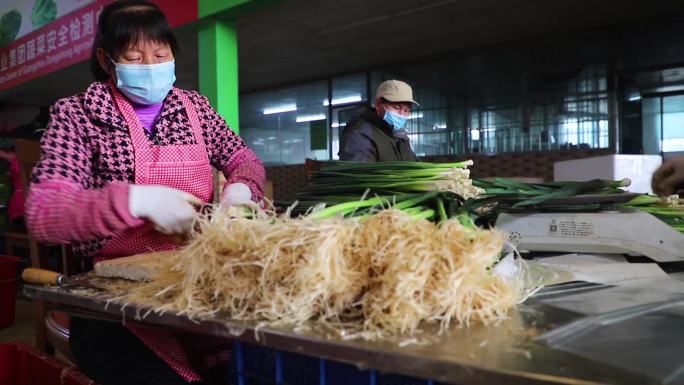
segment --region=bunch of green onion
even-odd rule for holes
[[[378,162],[374,163],[333,161],[323,162],[320,170],[313,172],[310,184],[299,196],[298,203],[291,212],[295,214],[309,213],[313,218],[323,218],[336,215],[351,216],[369,215],[378,210],[391,207],[401,210],[417,219],[444,220],[458,215],[463,201],[467,198],[476,196],[482,191],[472,185],[467,167],[472,165],[472,161],[451,163],[403,162]]]
[[[436,191],[449,191],[460,195],[467,199],[478,194],[480,190],[472,186],[467,167],[474,163],[470,160],[461,162],[449,163],[407,162],[402,161],[390,162],[345,162],[341,161],[323,162],[320,170],[313,172],[311,182],[303,192],[302,196],[337,195],[341,194],[358,196],[369,190],[374,194],[381,194],[390,195]]]
[[[619,181],[598,179],[580,182],[574,181],[567,181],[532,183],[525,183],[503,178],[494,178],[490,180],[480,179],[473,180],[474,185],[484,190],[483,198],[472,201],[470,205],[471,208],[494,204],[504,207],[516,208],[539,205],[553,199],[574,197],[581,195],[621,194],[625,192],[622,188],[630,185],[631,181],[627,179],[617,180]]]
[[[490,179],[474,179],[472,184],[485,190],[482,197],[466,201],[462,210],[483,226],[492,226],[496,221],[499,213],[525,210],[532,208],[558,209],[567,212],[575,211],[580,212],[599,210],[600,204],[580,204],[564,199],[560,202],[554,200],[561,198],[570,198],[585,195],[622,194],[626,192],[621,188],[629,186],[631,181],[627,179],[616,181],[599,179],[581,182],[569,181],[526,183],[504,178],[494,178]]]
[[[414,219],[424,219],[436,221],[443,221],[453,217],[458,217],[461,211],[462,198],[455,193],[434,191],[420,194],[377,195],[366,199],[367,195],[359,199],[349,199],[345,201],[339,200],[335,203],[329,202],[327,207],[310,210],[309,217],[316,219],[341,215],[347,217],[361,217],[370,215],[380,210],[390,208],[401,210]],[[301,202],[303,207],[312,207],[308,202]]]
[[[641,195],[620,206],[622,207],[646,212],[656,217],[678,231],[684,233],[684,201],[677,196],[664,198],[652,195]]]

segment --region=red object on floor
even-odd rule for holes
[[[68,331],[70,327],[70,318],[69,314],[63,312],[57,311],[52,311],[49,313],[57,324],[62,327]]]
[[[53,356],[48,355],[31,346],[21,343],[12,343],[8,344],[0,344],[0,384],[5,385],[97,385],[93,381],[74,368],[60,361]]]
[[[8,256],[0,256],[0,328],[11,326],[14,322],[15,317],[16,301],[17,265],[21,258]]]

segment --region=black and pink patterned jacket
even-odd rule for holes
[[[128,206],[128,188],[135,180],[133,147],[126,122],[117,108],[107,83],[95,82],[83,93],[60,100],[51,107],[50,121],[41,141],[41,158],[34,168],[26,206],[26,219],[29,230],[40,241],[73,244],[76,256],[95,256],[112,236],[131,227],[139,226],[143,221],[131,215]],[[249,185],[254,201],[262,199],[265,174],[264,165],[241,138],[230,130],[221,116],[212,108],[207,99],[196,92],[174,88],[166,98],[153,135],[148,137],[151,143],[157,146],[191,144],[195,142],[180,96],[183,92],[190,98],[199,116],[206,148],[212,165],[224,173],[228,184],[239,182]]]

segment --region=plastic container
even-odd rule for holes
[[[17,268],[20,258],[9,256],[0,256],[0,328],[11,326],[14,322],[15,317],[16,301]]]
[[[437,383],[430,380],[420,379],[398,375],[379,372],[375,370],[361,370],[353,365],[298,354],[279,351],[263,347],[236,342],[234,346],[234,352],[231,369],[231,379],[233,384],[240,385],[350,385],[432,385]]]
[[[96,385],[93,381],[74,368],[58,360],[52,356],[49,356],[33,347],[22,343],[12,343],[8,344],[0,344],[0,384],[5,385]]]

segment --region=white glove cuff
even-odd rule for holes
[[[139,218],[141,217],[141,206],[140,208],[141,202],[140,196],[141,190],[140,192],[139,186],[133,185],[129,185],[128,200],[128,205],[130,214],[134,217]]]
[[[222,198],[221,203],[222,206],[229,206],[242,204],[251,202],[252,194],[250,188],[246,184],[242,183],[233,183],[225,187]]]

